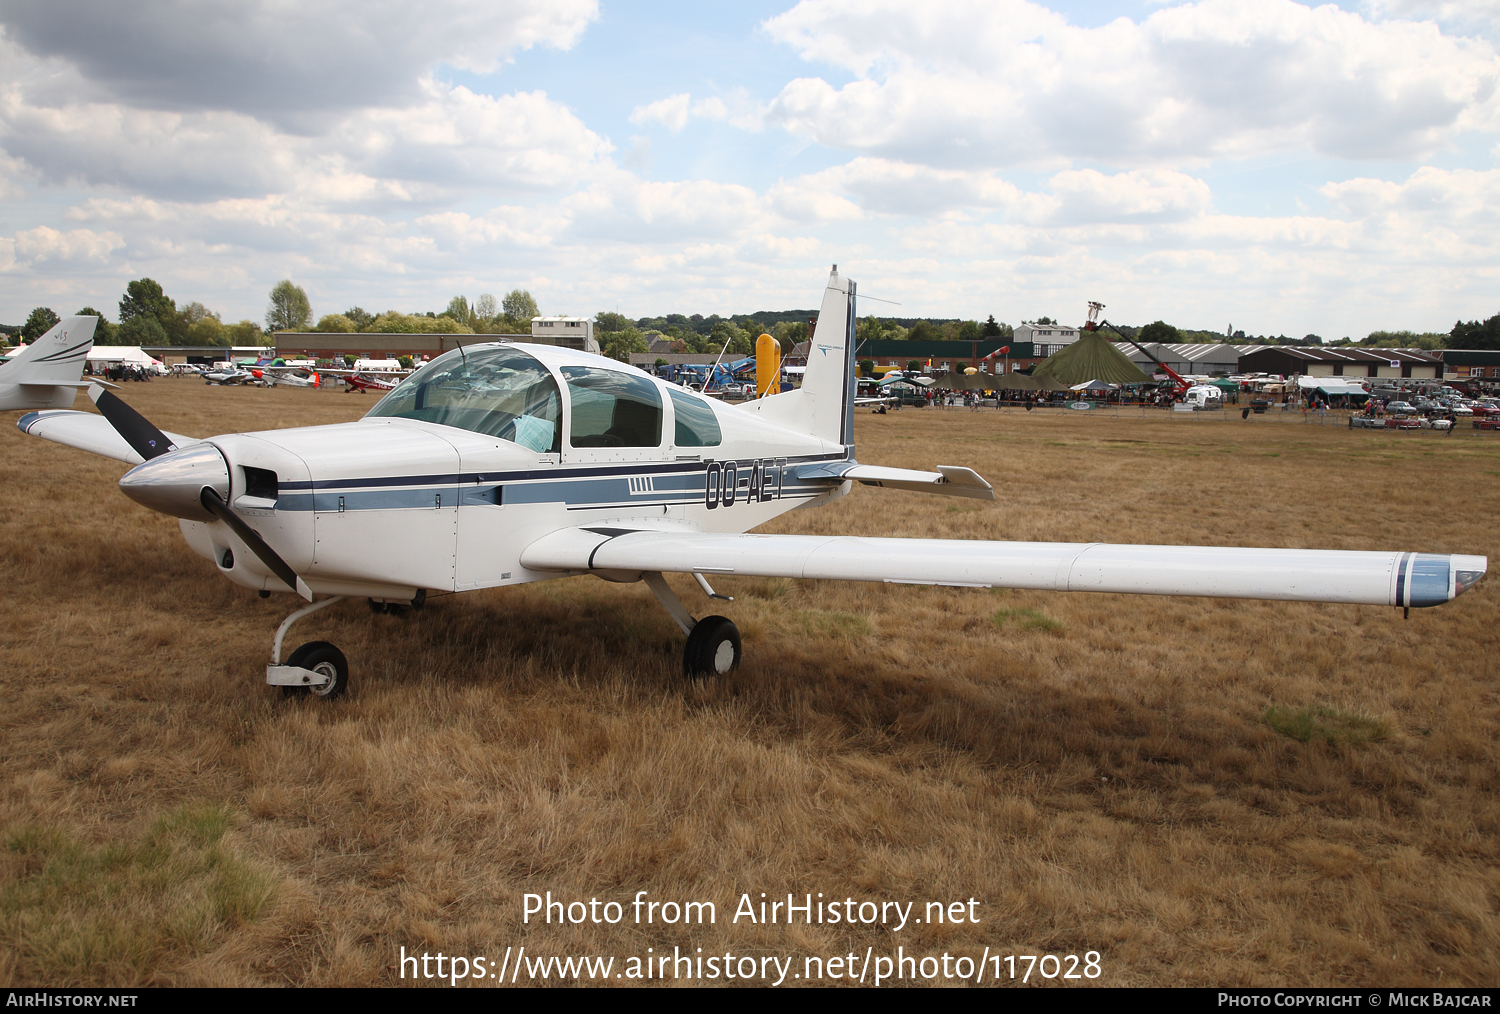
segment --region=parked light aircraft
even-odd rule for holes
[[[321,378],[319,372],[303,369],[286,370],[267,368],[264,372],[264,379],[268,386],[285,386],[305,388],[316,388],[321,386]]]
[[[382,393],[392,390],[399,384],[400,378],[392,376],[383,377],[365,373],[355,373],[343,374],[343,379],[346,386],[345,394],[357,391],[362,394],[372,390]]]
[[[71,407],[78,389],[91,383],[80,379],[86,358],[93,345],[93,336],[99,318],[95,316],[71,316],[65,318],[30,345],[23,348],[0,366],[0,410],[66,409]]]
[[[829,277],[802,387],[735,406],[715,401],[609,359],[556,346],[496,343],[449,351],[407,378],[357,422],[196,438],[162,432],[102,388],[89,390],[101,412],[35,411],[18,421],[24,432],[138,464],[119,481],[123,493],[144,506],[177,517],[187,542],[232,581],[262,593],[293,590],[310,603],[292,612],[276,631],[266,681],[295,693],[338,696],[348,683],[344,654],[326,641],[304,644],[282,663],[281,641],[295,620],[350,595],[367,597],[378,606],[418,606],[429,596],[589,573],[614,582],[644,581],[687,636],[683,667],[690,677],[727,673],[741,661],[741,641],[733,621],[719,614],[695,619],[662,574],[692,574],[704,593],[718,599],[707,578],[727,574],[960,586],[1218,596],[1421,607],[1447,602],[1475,583],[1488,568],[1485,557],[1414,553],[965,541],[743,534],[791,509],[821,505],[849,493],[853,483],[992,500],[992,486],[969,468],[944,465],[929,473],[859,463],[853,445],[855,286],[835,270]],[[367,551],[371,543],[394,547],[377,558]]]
[[[232,364],[225,364],[203,374],[206,384],[233,385],[252,383],[258,379],[252,371],[237,367]]]

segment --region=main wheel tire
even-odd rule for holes
[[[709,616],[697,622],[688,637],[684,652],[684,672],[689,679],[696,679],[727,674],[738,667],[742,656],[742,647],[739,632],[732,621],[722,616]]]
[[[285,664],[311,670],[329,677],[329,681],[319,687],[299,686],[283,686],[283,694],[288,697],[314,696],[326,699],[337,698],[346,692],[348,681],[348,667],[345,655],[330,642],[314,641],[302,645],[293,652]]]

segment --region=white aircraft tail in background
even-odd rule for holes
[[[81,377],[86,358],[93,345],[93,337],[99,318],[94,316],[71,316],[62,319],[59,323],[0,367],[0,410],[70,409],[78,389],[89,385]]]
[[[749,403],[743,408],[766,421],[836,444],[852,446],[853,410],[856,390],[853,368],[855,283],[840,276],[835,264],[829,276],[816,326],[810,334],[806,369],[801,387]]]

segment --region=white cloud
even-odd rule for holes
[[[492,71],[517,51],[539,45],[568,49],[597,14],[597,0],[436,0],[421,4],[366,4],[351,0],[208,0],[187,4],[164,0],[92,5],[86,13],[48,0],[12,0],[0,15],[7,36],[36,56],[69,65],[112,101],[139,108],[182,111],[225,110],[249,115],[298,133],[313,130],[352,109],[422,100],[416,83],[438,63],[481,72]],[[77,91],[66,86],[54,92],[41,87],[40,101],[76,101]]]
[[[632,112],[629,117],[630,122],[637,125],[653,122],[661,124],[673,132],[680,132],[687,124],[690,110],[691,98],[690,93],[679,93],[636,108]]]
[[[1445,36],[1435,24],[1404,21],[1373,23],[1330,5],[1313,8],[1282,0],[1254,4],[1217,0],[1159,10],[1138,25],[1123,18],[1097,28],[1072,27],[1062,16],[1022,0],[942,0],[916,5],[894,0],[808,0],[765,23],[766,31],[810,60],[828,62],[858,77],[839,88],[816,76],[789,82],[768,108],[769,121],[830,147],[915,162],[951,166],[1043,165],[1076,158],[1104,159],[1115,165],[1185,164],[1297,148],[1351,158],[1412,157],[1437,149],[1461,131],[1496,128],[1500,60],[1486,42]]]
[[[633,109],[629,117],[631,124],[658,123],[675,133],[684,130],[690,117],[716,121],[726,121],[741,129],[755,131],[764,128],[765,107],[751,98],[745,89],[739,88],[729,93],[728,99],[712,96],[693,102],[690,93],[678,93]]]
[[[334,203],[397,204],[435,200],[461,187],[557,190],[592,176],[611,145],[586,127],[571,111],[539,92],[489,96],[427,78],[417,83],[413,102],[399,106],[356,109],[338,117],[320,137],[289,134],[244,113],[214,110],[190,112],[140,108],[108,101],[80,101],[49,105],[31,100],[38,61],[0,38],[0,145],[34,177],[45,184],[120,187],[150,196],[207,200],[298,192]],[[64,67],[51,76],[70,78],[76,93],[90,92],[74,70]]]
[[[98,233],[87,229],[73,229],[63,233],[44,225],[33,229],[17,232],[13,239],[15,261],[32,267],[48,263],[65,265],[94,264],[105,262],[112,251],[125,245],[122,236],[115,232]]]

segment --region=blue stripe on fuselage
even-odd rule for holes
[[[290,511],[339,511],[339,497],[343,497],[343,511],[385,509],[434,509],[439,492],[444,507],[471,502],[500,487],[503,504],[564,503],[575,509],[696,502],[704,497],[704,472],[713,459],[665,464],[624,463],[585,467],[565,467],[508,472],[456,473],[352,479],[280,482],[277,508]],[[782,498],[827,492],[827,486],[805,486],[788,473],[782,487]],[[788,463],[842,459],[841,453],[787,457]],[[630,479],[649,476],[652,488],[647,492],[631,492]],[[742,468],[738,487],[748,487],[750,471]]]

